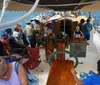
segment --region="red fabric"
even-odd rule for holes
[[[8,41],[4,39],[1,38],[0,41],[6,46],[9,51],[12,49]]]
[[[38,61],[39,57],[39,49],[37,48],[28,48],[29,54],[30,52],[31,57],[28,61],[23,64],[25,68],[26,67],[28,69],[33,69],[37,67],[38,67],[38,66],[40,63],[40,61]]]

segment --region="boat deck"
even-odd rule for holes
[[[76,67],[77,75],[79,78],[78,74],[82,71],[85,72],[89,72],[90,70],[94,70],[92,71],[97,72],[97,66],[96,68],[97,64],[96,66],[97,61],[100,59],[100,51],[99,53],[100,49],[100,34],[99,36],[98,32],[94,33],[92,31],[91,36],[91,40],[89,41],[90,43],[91,44],[87,46],[86,53],[86,57],[85,58],[83,57],[78,58],[79,60],[79,62],[83,62],[83,64],[79,64],[77,68]],[[32,72],[32,73],[36,75],[39,79],[39,85],[46,85],[49,73],[50,69],[50,67],[48,63],[44,61],[46,59],[45,54],[45,49],[41,48],[40,51],[41,58],[43,62],[42,61],[42,65],[44,70],[43,72],[40,71],[36,72],[36,69],[30,71]],[[41,68],[41,64],[39,67]]]

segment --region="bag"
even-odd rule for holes
[[[39,85],[39,80],[35,75],[31,75],[31,73],[26,69],[25,68],[28,78],[29,85]],[[17,62],[15,64],[15,70],[18,75],[18,69],[20,64]]]

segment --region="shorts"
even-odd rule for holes
[[[4,59],[6,63],[15,62],[17,60],[14,59],[6,58]]]
[[[86,40],[90,40],[90,33],[86,33],[85,38]]]

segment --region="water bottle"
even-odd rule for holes
[[[88,74],[84,72],[81,72],[80,75],[81,80],[86,79],[88,76]]]
[[[91,70],[90,69],[88,76],[91,76],[97,74]]]

